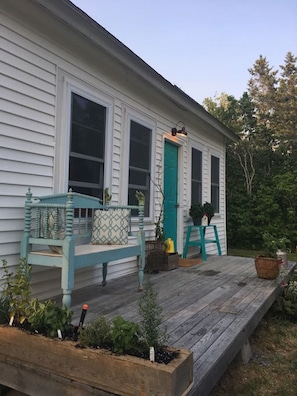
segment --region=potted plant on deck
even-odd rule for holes
[[[278,255],[278,251],[284,249],[288,241],[285,237],[277,238],[268,232],[264,232],[263,237],[263,243],[262,247],[263,253],[255,258],[255,265],[258,277],[266,279],[274,279],[278,277],[280,269],[280,267],[283,263],[282,259]]]
[[[214,207],[210,202],[205,202],[203,205],[199,202],[195,202],[195,204],[194,202],[190,208],[189,213],[189,214],[192,218],[194,226],[195,225],[201,225],[201,221],[203,216],[206,215],[208,220],[207,222],[209,226],[211,220],[214,215],[215,212]]]
[[[203,215],[206,215],[208,219],[208,225],[210,224],[211,220],[213,217],[215,212],[214,207],[211,202],[205,202],[203,206]]]
[[[196,202],[192,204],[189,211],[189,214],[192,218],[194,226],[195,225],[201,225],[201,220],[203,216],[204,212],[203,210],[203,206],[200,202]]]

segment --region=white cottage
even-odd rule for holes
[[[174,240],[176,250],[182,254],[187,227],[191,222],[188,211],[192,201],[211,201],[217,210],[213,221],[217,225],[223,254],[226,254],[225,165],[225,148],[227,139],[236,139],[233,134],[194,100],[159,74],[128,48],[68,0],[0,0],[0,52],[0,162],[0,260],[6,259],[11,267],[18,263],[21,236],[23,231],[25,194],[29,185],[36,196],[65,192],[71,187],[75,191],[101,197],[106,187],[112,195],[112,202],[118,204],[133,203],[135,190],[141,190],[146,197],[145,216],[146,238],[152,239],[164,192],[165,235]],[[60,293],[59,271],[36,267],[33,274],[33,292],[41,298],[47,298]],[[100,282],[101,271],[95,267],[76,273],[75,288]],[[136,271],[135,261],[121,260],[109,266],[109,279]],[[208,253],[215,253],[216,246],[208,245]],[[188,136],[174,131],[183,131],[184,126]]]

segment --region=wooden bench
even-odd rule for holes
[[[71,304],[71,296],[74,285],[74,274],[76,269],[84,268],[102,264],[102,286],[106,285],[107,269],[108,262],[131,257],[137,258],[139,291],[143,289],[143,275],[145,264],[145,236],[143,228],[144,208],[144,201],[143,196],[138,197],[138,206],[129,205],[121,206],[103,205],[98,198],[72,192],[33,198],[29,187],[26,195],[25,208],[25,225],[21,243],[20,257],[25,259],[28,264],[61,268],[61,286],[63,293],[62,303],[69,308]],[[139,219],[134,222],[134,216]],[[133,221],[130,220],[133,214]]]

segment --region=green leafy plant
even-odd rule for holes
[[[2,293],[3,297],[9,301],[9,314],[10,318],[14,317],[14,321],[15,321],[21,324],[25,321],[30,313],[31,292],[30,283],[31,270],[31,266],[27,264],[25,260],[21,259],[16,272],[14,273],[9,272],[7,262],[6,260],[2,260],[4,271],[3,280],[4,278],[3,285],[4,289]]]
[[[292,275],[288,275],[283,281],[281,287],[281,292],[275,303],[275,311],[283,318],[296,322],[297,314],[297,273]]]
[[[31,312],[28,317],[28,321],[32,330],[45,334],[49,337],[57,337],[57,331],[60,330],[63,336],[69,334],[71,328],[71,324],[72,316],[73,312],[69,310],[66,306],[60,307],[56,305],[56,303],[50,300],[43,302],[41,302],[36,299],[31,301]]]
[[[277,258],[277,250],[279,249],[283,251],[287,251],[287,247],[290,242],[286,237],[282,237],[278,238],[266,231],[266,232],[263,233],[263,242],[262,246],[263,254],[264,257]]]
[[[215,211],[214,206],[209,202],[205,202],[203,206],[203,215],[206,214],[209,219],[209,221],[211,220],[214,215]]]
[[[9,300],[5,297],[4,296],[0,296],[0,324],[8,323],[9,319]]]
[[[140,328],[138,324],[124,319],[120,316],[118,316],[113,319],[112,326],[112,339],[115,352],[120,353],[133,353],[141,350],[140,339]]]
[[[148,277],[143,293],[140,298],[138,302],[139,313],[141,317],[140,326],[141,335],[144,342],[147,347],[152,347],[157,348],[165,345],[169,337],[167,333],[167,328],[161,329],[162,318],[162,314],[163,310],[158,301],[158,294],[153,288]]]
[[[197,202],[192,204],[189,211],[189,215],[194,219],[201,219],[204,213],[203,210],[203,205],[199,202]]]
[[[88,323],[79,333],[79,337],[80,345],[84,347],[91,347],[95,348],[99,347],[104,348],[109,348],[112,344],[112,333],[111,322],[103,316],[99,316]]]

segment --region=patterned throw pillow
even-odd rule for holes
[[[128,230],[129,226],[130,210],[126,209],[110,209],[108,210],[96,210],[94,214],[93,227],[92,233],[91,244],[116,245],[124,245],[128,243]]]

